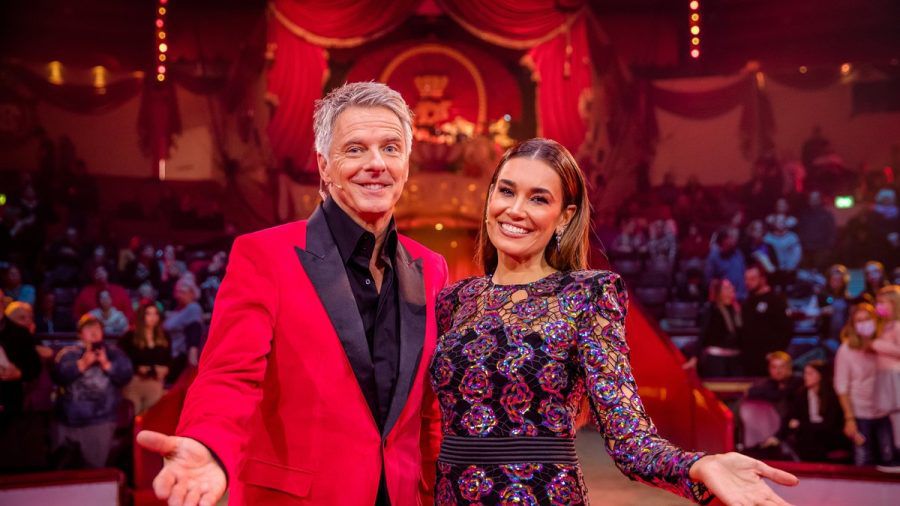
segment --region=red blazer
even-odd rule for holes
[[[308,219],[238,237],[234,244],[225,277],[217,295],[208,342],[202,354],[198,376],[188,392],[176,434],[204,443],[224,465],[229,479],[229,504],[272,505],[306,504],[371,506],[375,500],[383,463],[389,496],[395,506],[430,504],[440,437],[439,409],[426,374],[436,344],[435,298],[448,280],[447,265],[443,257],[400,235],[395,263],[400,297],[401,345],[397,384],[383,433],[378,428],[366,398],[374,393],[374,372],[361,320],[342,261],[320,209]]]

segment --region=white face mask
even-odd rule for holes
[[[856,332],[863,337],[868,337],[872,336],[875,332],[876,328],[876,322],[873,320],[864,320],[866,321],[857,322],[854,324]]]

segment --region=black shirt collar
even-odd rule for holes
[[[367,264],[372,255],[372,250],[375,245],[375,236],[357,223],[330,197],[323,202],[322,207],[326,222],[339,251],[344,265],[348,264],[354,257],[365,258]],[[395,257],[397,246],[397,234],[395,222],[392,216],[386,231],[386,237],[382,249],[381,258],[387,265],[391,265],[391,260]]]

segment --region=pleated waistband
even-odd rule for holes
[[[439,460],[450,464],[465,465],[473,464],[486,465],[521,463],[546,463],[577,464],[574,438],[540,437],[500,437],[480,438],[456,436],[444,436],[440,449]]]

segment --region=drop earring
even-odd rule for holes
[[[561,239],[564,229],[562,230],[557,230],[555,234],[556,240],[556,247],[557,253],[561,253]]]

